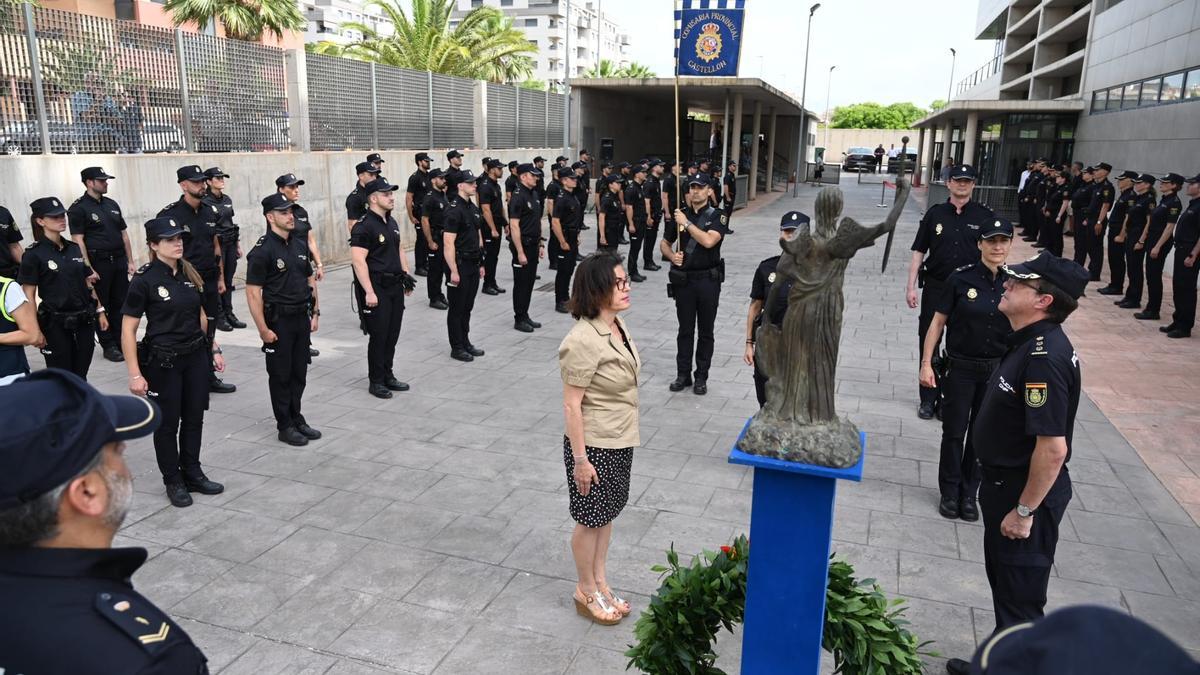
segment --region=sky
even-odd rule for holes
[[[951,79],[951,47],[958,51],[953,75],[956,82],[985,64],[993,56],[994,44],[991,40],[974,40],[978,3],[973,0],[823,0],[812,21],[812,42],[809,56],[806,107],[819,113],[832,106],[872,101],[884,104],[908,101],[924,108],[937,99],[945,99]],[[738,69],[741,77],[759,77],[800,99],[803,78],[804,42],[808,10],[814,0],[746,0],[745,35]],[[600,0],[602,11],[617,21],[631,38],[629,56],[665,78],[673,73],[673,0]],[[836,67],[830,80],[830,66]]]

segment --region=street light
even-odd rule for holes
[[[952,63],[950,75],[950,82],[948,86],[948,93],[946,101],[947,106],[950,102],[953,86],[956,55],[956,50],[953,48],[949,48],[952,55]]]
[[[826,117],[825,124],[826,128],[825,141],[825,152],[828,153],[829,149],[829,134],[831,125],[830,112],[830,97],[832,77],[832,73],[837,66],[834,65],[829,68],[829,74],[827,84],[826,109]]]
[[[811,5],[807,26],[802,86],[802,94],[800,110],[800,123],[797,156],[797,168],[794,187],[793,198],[798,197],[798,184],[802,181],[801,171],[807,168],[804,154],[807,132],[807,117],[805,109],[807,66],[811,33],[811,22],[816,10],[820,7],[820,2]]]

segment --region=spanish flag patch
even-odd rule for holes
[[[1028,407],[1035,408],[1043,406],[1047,400],[1048,391],[1046,383],[1026,383],[1025,388],[1025,401]]]

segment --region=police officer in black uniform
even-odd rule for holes
[[[578,161],[571,166],[576,176],[576,186],[572,192],[576,199],[580,205],[581,213],[581,218],[586,211],[590,197],[590,186],[584,186],[589,181],[586,162]],[[584,257],[576,248],[576,262],[582,261]],[[580,231],[590,229],[583,221],[580,225]]]
[[[1107,246],[1110,271],[1110,283],[1097,292],[1102,295],[1123,295],[1126,275],[1126,261],[1124,239],[1118,240],[1124,228],[1125,216],[1136,199],[1136,193],[1133,188],[1133,181],[1139,176],[1136,172],[1127,170],[1117,177],[1117,194],[1108,219]]]
[[[426,244],[425,248],[429,252],[425,263],[427,294],[430,307],[441,310],[448,309],[448,304],[442,290],[446,270],[441,247],[443,221],[449,206],[449,200],[445,190],[446,181],[441,169],[431,169],[426,175],[431,187],[426,193],[419,208],[421,225],[418,235]]]
[[[0,671],[15,673],[137,673],[141,675],[207,675],[206,658],[177,623],[133,588],[130,579],[148,557],[145,548],[111,548],[112,540],[128,512],[133,491],[131,473],[123,457],[125,441],[152,434],[160,422],[154,405],[133,396],[105,396],[69,373],[47,369],[0,388],[0,424],[5,430],[0,446],[0,574],[0,603],[11,612],[20,611],[20,620],[9,620],[0,634]]]
[[[38,309],[38,323],[45,340],[40,350],[45,358],[46,367],[68,370],[85,379],[92,360],[95,344],[93,334],[96,323],[103,332],[108,330],[108,315],[105,307],[98,299],[92,287],[97,275],[87,266],[81,247],[63,236],[66,227],[66,210],[56,197],[43,197],[30,204],[34,242],[23,254],[16,280],[21,286],[30,303]]]
[[[1159,179],[1159,191],[1161,196],[1157,207],[1151,210],[1147,227],[1142,236],[1141,243],[1146,252],[1145,274],[1147,293],[1147,303],[1145,309],[1141,312],[1134,314],[1134,318],[1141,320],[1159,320],[1163,290],[1163,275],[1166,259],[1173,246],[1173,233],[1178,219],[1183,210],[1182,203],[1178,195],[1178,190],[1183,187],[1183,177],[1176,173],[1171,173]]]
[[[737,163],[729,160],[723,179],[723,187],[722,191],[723,201],[722,207],[728,220],[731,220],[737,194]]]
[[[624,226],[625,213],[622,204],[621,189],[622,181],[618,173],[612,173],[599,179],[597,191],[600,195],[598,211],[597,250],[607,250],[615,253],[618,247],[620,234]]]
[[[639,253],[642,257],[642,269],[646,271],[655,271],[660,270],[661,266],[654,262],[654,254],[659,238],[659,228],[662,222],[664,211],[664,194],[663,177],[665,164],[661,159],[653,158],[649,161],[647,179],[643,189],[645,195],[649,202],[650,218],[643,241],[643,250]]]
[[[1072,184],[1071,207],[1071,216],[1070,223],[1064,235],[1074,237],[1081,227],[1091,200],[1091,193],[1093,186],[1094,167],[1088,166],[1080,169],[1078,174]],[[1085,250],[1081,249],[1081,244],[1076,240],[1074,247],[1077,255],[1081,253],[1086,254]]]
[[[1069,221],[1069,213],[1071,193],[1069,167],[1062,166],[1053,171],[1047,189],[1047,195],[1043,211],[1042,227],[1039,233],[1038,247],[1043,248],[1061,257],[1063,252],[1064,238],[1064,229]]]
[[[512,160],[507,165],[510,174],[505,178],[504,186],[505,198],[505,205],[511,200],[512,194],[516,191],[520,184],[517,169],[520,164],[517,160]]]
[[[546,196],[546,190],[544,176],[545,157],[537,156],[532,160],[533,167],[537,170],[535,186],[534,190],[540,202],[544,204]]]
[[[1041,158],[1033,161],[1024,185],[1018,194],[1021,235],[1023,239],[1030,240],[1031,238],[1035,240],[1038,232],[1040,209],[1038,205],[1037,193],[1043,180],[1042,169],[1044,165]]]
[[[555,280],[555,310],[559,313],[569,313],[567,306],[570,296],[570,288],[571,280],[576,264],[579,245],[579,234],[582,228],[583,218],[583,203],[575,196],[578,185],[579,177],[574,169],[565,168],[559,170],[558,178],[563,186],[564,194],[555,202],[551,222],[551,238],[555,242],[559,257]]]
[[[697,175],[688,179],[686,205],[674,212],[676,227],[665,229],[659,250],[671,259],[668,291],[675,301],[679,326],[677,338],[677,377],[668,387],[676,393],[691,385],[696,396],[707,394],[707,383],[714,347],[714,326],[719,303],[720,287],[724,279],[724,262],[721,256],[721,245],[726,232],[724,214],[708,204],[713,191],[709,177]],[[695,342],[695,368],[693,381],[692,364],[694,338]],[[679,251],[674,251],[671,245],[679,241]]]
[[[508,238],[513,267],[514,281],[513,309],[514,313],[514,329],[528,333],[542,326],[528,315],[537,272],[538,259],[545,256],[545,243],[541,233],[542,200],[538,197],[537,188],[542,172],[531,164],[521,164],[517,170],[520,184],[508,204]]]
[[[442,236],[442,252],[448,272],[449,311],[447,317],[447,328],[452,358],[466,363],[485,355],[484,350],[474,346],[469,337],[471,314],[480,284],[481,276],[485,275],[483,230],[489,227],[484,218],[483,211],[471,199],[482,185],[495,186],[498,194],[498,184],[484,176],[475,180],[468,170],[458,188],[458,194],[452,198],[444,222],[444,232]],[[497,175],[502,164],[492,159],[488,169]]]
[[[369,162],[361,162],[356,167],[357,180],[354,188],[347,197],[345,203],[347,228],[348,232],[353,228],[354,224],[366,214],[367,208],[367,199],[363,187],[380,175],[381,170]]]
[[[516,162],[510,162],[508,166],[515,171],[506,180],[506,186],[502,188],[499,181],[505,166],[500,160],[493,159],[488,162],[487,172],[476,181],[478,206],[480,206],[483,220],[482,233],[484,244],[483,260],[484,270],[482,281],[482,293],[489,295],[498,295],[507,291],[497,285],[496,271],[504,233],[507,228],[507,219],[504,196],[509,181],[516,182]]]
[[[1004,289],[1003,267],[1011,249],[1014,230],[1009,221],[998,218],[980,225],[978,245],[982,260],[958,269],[947,278],[944,293],[935,300],[935,311],[921,356],[920,381],[926,387],[934,387],[933,353],[944,327],[946,331],[946,365],[940,383],[942,394],[942,433],[938,483],[941,495],[938,512],[944,517],[974,522],[979,518],[976,500],[980,479],[974,448],[975,435],[969,423],[977,417],[989,377],[1006,350],[1005,339],[1012,331],[1008,319],[998,308]]]
[[[204,413],[209,403],[208,380],[211,360],[218,372],[224,369],[222,351],[215,341],[209,353],[201,291],[203,282],[199,274],[183,257],[183,231],[171,218],[156,218],[145,223],[146,239],[152,261],[135,272],[122,309],[122,344],[129,375],[129,390],[135,395],[146,396],[157,403],[162,414],[162,423],[154,435],[155,453],[170,504],[179,508],[192,505],[191,492],[212,495],[224,492],[224,486],[208,479],[201,468],[200,455]],[[137,343],[137,331],[143,315],[148,320],[143,342]]]
[[[1092,187],[1084,221],[1086,226],[1076,232],[1076,243],[1075,262],[1085,265],[1085,258],[1091,281],[1099,281],[1103,265],[1104,229],[1108,223],[1108,216],[1116,197],[1115,189],[1107,179],[1112,166],[1101,161],[1094,169]]]
[[[548,226],[552,226],[554,208],[557,201],[565,196],[573,198],[571,194],[563,189],[563,185],[559,179],[560,171],[563,167],[562,162],[556,161],[551,171],[551,179],[546,188],[543,210]],[[547,248],[548,268],[556,271],[561,252],[558,247],[559,243],[556,237],[550,235]]]
[[[88,167],[80,172],[86,192],[71,204],[66,214],[71,237],[84,253],[84,262],[99,276],[93,287],[102,304],[117,312],[123,303],[128,287],[129,277],[133,272],[132,253],[124,219],[119,204],[107,196],[108,181],[114,178],[100,167]],[[109,325],[107,330],[97,332],[104,358],[118,363],[123,359],[120,348],[120,327]]]
[[[320,313],[315,272],[306,240],[295,235],[294,213],[298,205],[281,192],[263,198],[262,207],[268,230],[247,255],[246,293],[248,306],[263,344],[271,402],[280,441],[297,447],[322,437],[321,432],[311,427],[300,411],[306,382],[311,334],[318,330]]]
[[[792,284],[790,277],[775,287],[776,270],[781,255],[775,255],[760,262],[753,276],[750,296],[751,300],[747,317],[746,330],[746,346],[743,359],[745,363],[753,368],[753,372],[756,395],[760,408],[766,403],[766,384],[768,379],[758,366],[755,356],[755,348],[758,329],[762,324],[766,302],[768,295],[773,295],[775,300],[771,304],[771,315],[767,318],[772,324],[781,326],[788,306],[788,297]],[[792,239],[799,227],[810,224],[810,217],[798,211],[793,211],[784,214],[781,219],[780,228],[780,242]]]
[[[906,289],[906,300],[909,308],[918,308],[918,285],[922,288],[920,295],[920,312],[918,326],[919,350],[923,354],[930,323],[936,310],[935,303],[945,290],[946,279],[955,269],[979,261],[978,234],[981,226],[996,220],[991,210],[971,199],[976,177],[975,168],[969,165],[962,164],[951,167],[947,184],[951,196],[946,202],[930,206],[922,219],[912,246],[912,255]],[[939,397],[938,388],[921,386],[918,415],[922,420],[934,417]],[[935,363],[935,373],[942,363]],[[932,353],[939,353],[936,344]]]
[[[446,190],[448,195],[457,195],[457,185],[462,179],[462,166],[464,155],[456,149],[451,149],[446,155],[448,166],[444,173],[446,180]]]
[[[374,152],[376,153],[371,153],[366,156],[366,161],[371,164],[377,169],[382,172],[385,161],[380,153]]]
[[[1157,201],[1153,186],[1157,179],[1148,174],[1143,174],[1134,180],[1133,186],[1135,194],[1134,202],[1127,207],[1123,228],[1118,237],[1124,242],[1126,254],[1126,268],[1129,282],[1123,298],[1113,304],[1124,309],[1140,309],[1145,281],[1145,269],[1146,251],[1145,244],[1146,228],[1150,214],[1155,208]]]
[[[634,282],[644,282],[647,278],[638,272],[638,260],[643,251],[643,242],[650,220],[650,210],[649,199],[644,191],[648,169],[645,165],[639,164],[631,168],[632,179],[625,189],[624,195],[626,228],[629,234],[630,249],[626,263],[629,279]]]
[[[7,208],[0,206],[0,276],[15,280],[18,272],[20,260],[24,250],[19,243],[23,237],[11,214]]]
[[[1043,251],[1031,261],[1003,268],[1008,277],[1000,306],[1015,332],[1006,338],[1008,349],[990,378],[974,426],[975,450],[983,472],[979,498],[984,524],[984,561],[993,598],[997,632],[1042,616],[1058,538],[1059,525],[1073,492],[1067,465],[1070,459],[1074,423],[1080,395],[1080,371],[1078,358],[1061,325],[1075,309],[1089,279],[1087,271],[1078,264]],[[966,662],[953,658],[946,665],[950,673],[968,673]]]
[[[207,177],[198,165],[188,165],[177,169],[177,180],[183,194],[179,200],[168,205],[158,212],[157,216],[174,220],[184,231],[184,256],[201,276],[203,283],[202,297],[207,320],[207,335],[210,349],[215,340],[216,318],[221,312],[220,295],[225,292],[221,255],[221,245],[216,233],[216,226],[219,215],[217,207],[204,201]],[[223,381],[218,377],[214,365],[210,379],[210,391],[214,393],[233,393],[237,386]]]
[[[417,234],[414,250],[416,273],[419,275],[424,274],[429,254],[427,243],[423,237],[419,236],[422,229],[421,210],[426,195],[433,189],[429,175],[431,164],[431,159],[427,153],[421,152],[414,157],[418,168],[409,177],[406,189],[405,202],[405,210],[409,221]],[[364,197],[363,215],[365,215],[365,195]],[[351,229],[354,223],[350,223]]]
[[[572,165],[572,168],[583,169],[579,176],[578,185],[580,190],[584,193],[580,203],[585,211],[590,200],[590,195],[592,188],[592,158],[588,149],[582,149],[579,154],[579,161]],[[580,228],[584,230],[589,229],[585,224]]]
[[[324,268],[319,249],[308,212],[299,202],[301,192],[300,187],[305,185],[305,181],[290,173],[279,176],[276,180],[277,192],[283,195],[295,205],[292,210],[294,227],[290,237],[303,240],[308,248],[308,254],[315,271],[314,278],[318,283],[324,279]],[[318,357],[321,352],[310,344],[309,349],[309,356],[313,358]]]
[[[232,200],[225,191],[226,179],[231,177],[218,167],[212,167],[205,170],[207,181],[207,192],[204,199],[205,203],[217,209],[217,220],[214,228],[221,247],[222,272],[225,290],[220,295],[221,307],[217,317],[217,329],[226,332],[236,329],[246,328],[246,324],[234,315],[232,301],[237,260],[242,257],[240,243],[239,228],[234,222],[234,209]]]
[[[1190,337],[1195,321],[1197,298],[1197,282],[1200,275],[1200,268],[1197,264],[1197,258],[1200,253],[1200,174],[1184,180],[1190,202],[1179,216],[1174,229],[1175,252],[1172,283],[1173,299],[1175,308],[1171,323],[1159,329],[1172,339]]]
[[[356,224],[351,233],[351,251],[355,282],[355,292],[365,331],[369,337],[367,357],[368,361],[369,393],[381,399],[391,398],[393,391],[407,391],[410,386],[394,377],[393,366],[396,345],[400,334],[405,306],[404,297],[411,294],[416,282],[410,276],[406,257],[403,253],[399,225],[389,214],[394,207],[394,191],[399,189],[381,177],[364,186],[368,196],[368,213]],[[464,179],[470,172],[460,172],[459,176]]]

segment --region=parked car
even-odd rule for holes
[[[41,141],[39,125],[35,119],[30,121],[11,122],[0,131],[0,147],[6,155],[36,154],[41,152]],[[53,153],[75,154],[81,151],[81,129],[69,123],[59,122],[49,122],[48,127],[51,149]]]
[[[900,164],[905,162],[905,173],[912,173],[916,167],[917,157],[917,153],[915,148],[908,148],[904,157],[898,152],[896,157],[892,158],[888,158],[887,167],[887,173],[893,174],[898,173]]]
[[[183,132],[178,126],[162,123],[145,123],[142,128],[142,153],[181,153],[187,148]]]
[[[874,152],[872,148],[858,147],[854,147],[844,154],[844,158],[842,164],[843,170],[866,171],[874,172],[876,166]]]

